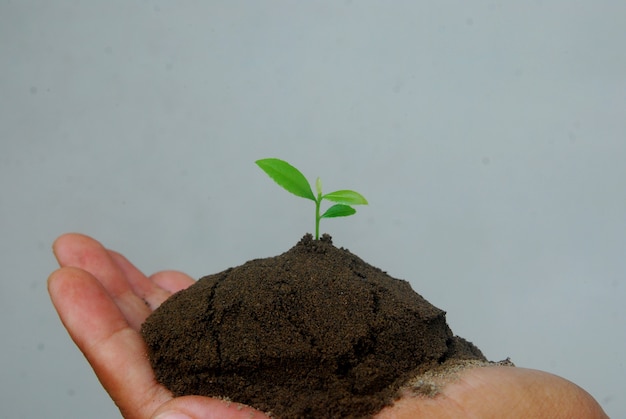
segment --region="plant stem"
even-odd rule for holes
[[[322,199],[321,191],[320,191],[316,200],[315,199],[316,205],[316,211],[315,232],[315,240],[319,240],[319,226],[321,217],[320,216],[320,207]]]

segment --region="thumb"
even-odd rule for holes
[[[165,403],[158,408],[150,419],[245,419],[269,419],[269,417],[263,413],[248,406],[237,403],[222,400],[213,398],[198,396],[186,396],[175,398]]]

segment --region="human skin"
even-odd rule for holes
[[[193,284],[194,280],[186,274],[176,271],[163,271],[147,277],[120,254],[104,247],[94,239],[80,234],[67,234],[58,238],[53,245],[53,251],[60,266],[48,279],[49,294],[63,324],[92,367],[101,383],[126,419],[155,419],[268,418],[263,413],[239,404],[201,396],[174,397],[168,390],[157,382],[146,355],[146,348],[140,333],[140,327],[150,313],[172,294]],[[492,366],[468,369],[460,374],[459,378],[445,385],[437,397],[405,396],[374,416],[379,419],[450,418],[608,418],[600,406],[587,392],[567,380],[545,372],[522,368]]]

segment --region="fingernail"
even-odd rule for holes
[[[157,416],[152,419],[192,419],[191,417],[183,413],[176,411],[167,411],[162,413],[161,413]]]

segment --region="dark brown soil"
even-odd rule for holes
[[[445,320],[445,312],[433,306],[412,290],[408,282],[393,278],[344,249],[334,247],[328,234],[318,241],[307,235],[295,247],[280,256],[250,261],[241,266],[201,278],[197,283],[171,297],[147,319],[142,328],[150,359],[158,380],[176,395],[201,395],[227,398],[273,414],[276,418],[354,418],[369,417],[391,403],[398,394],[398,389],[418,373],[451,359],[485,359],[480,350],[470,343],[453,335]]]

